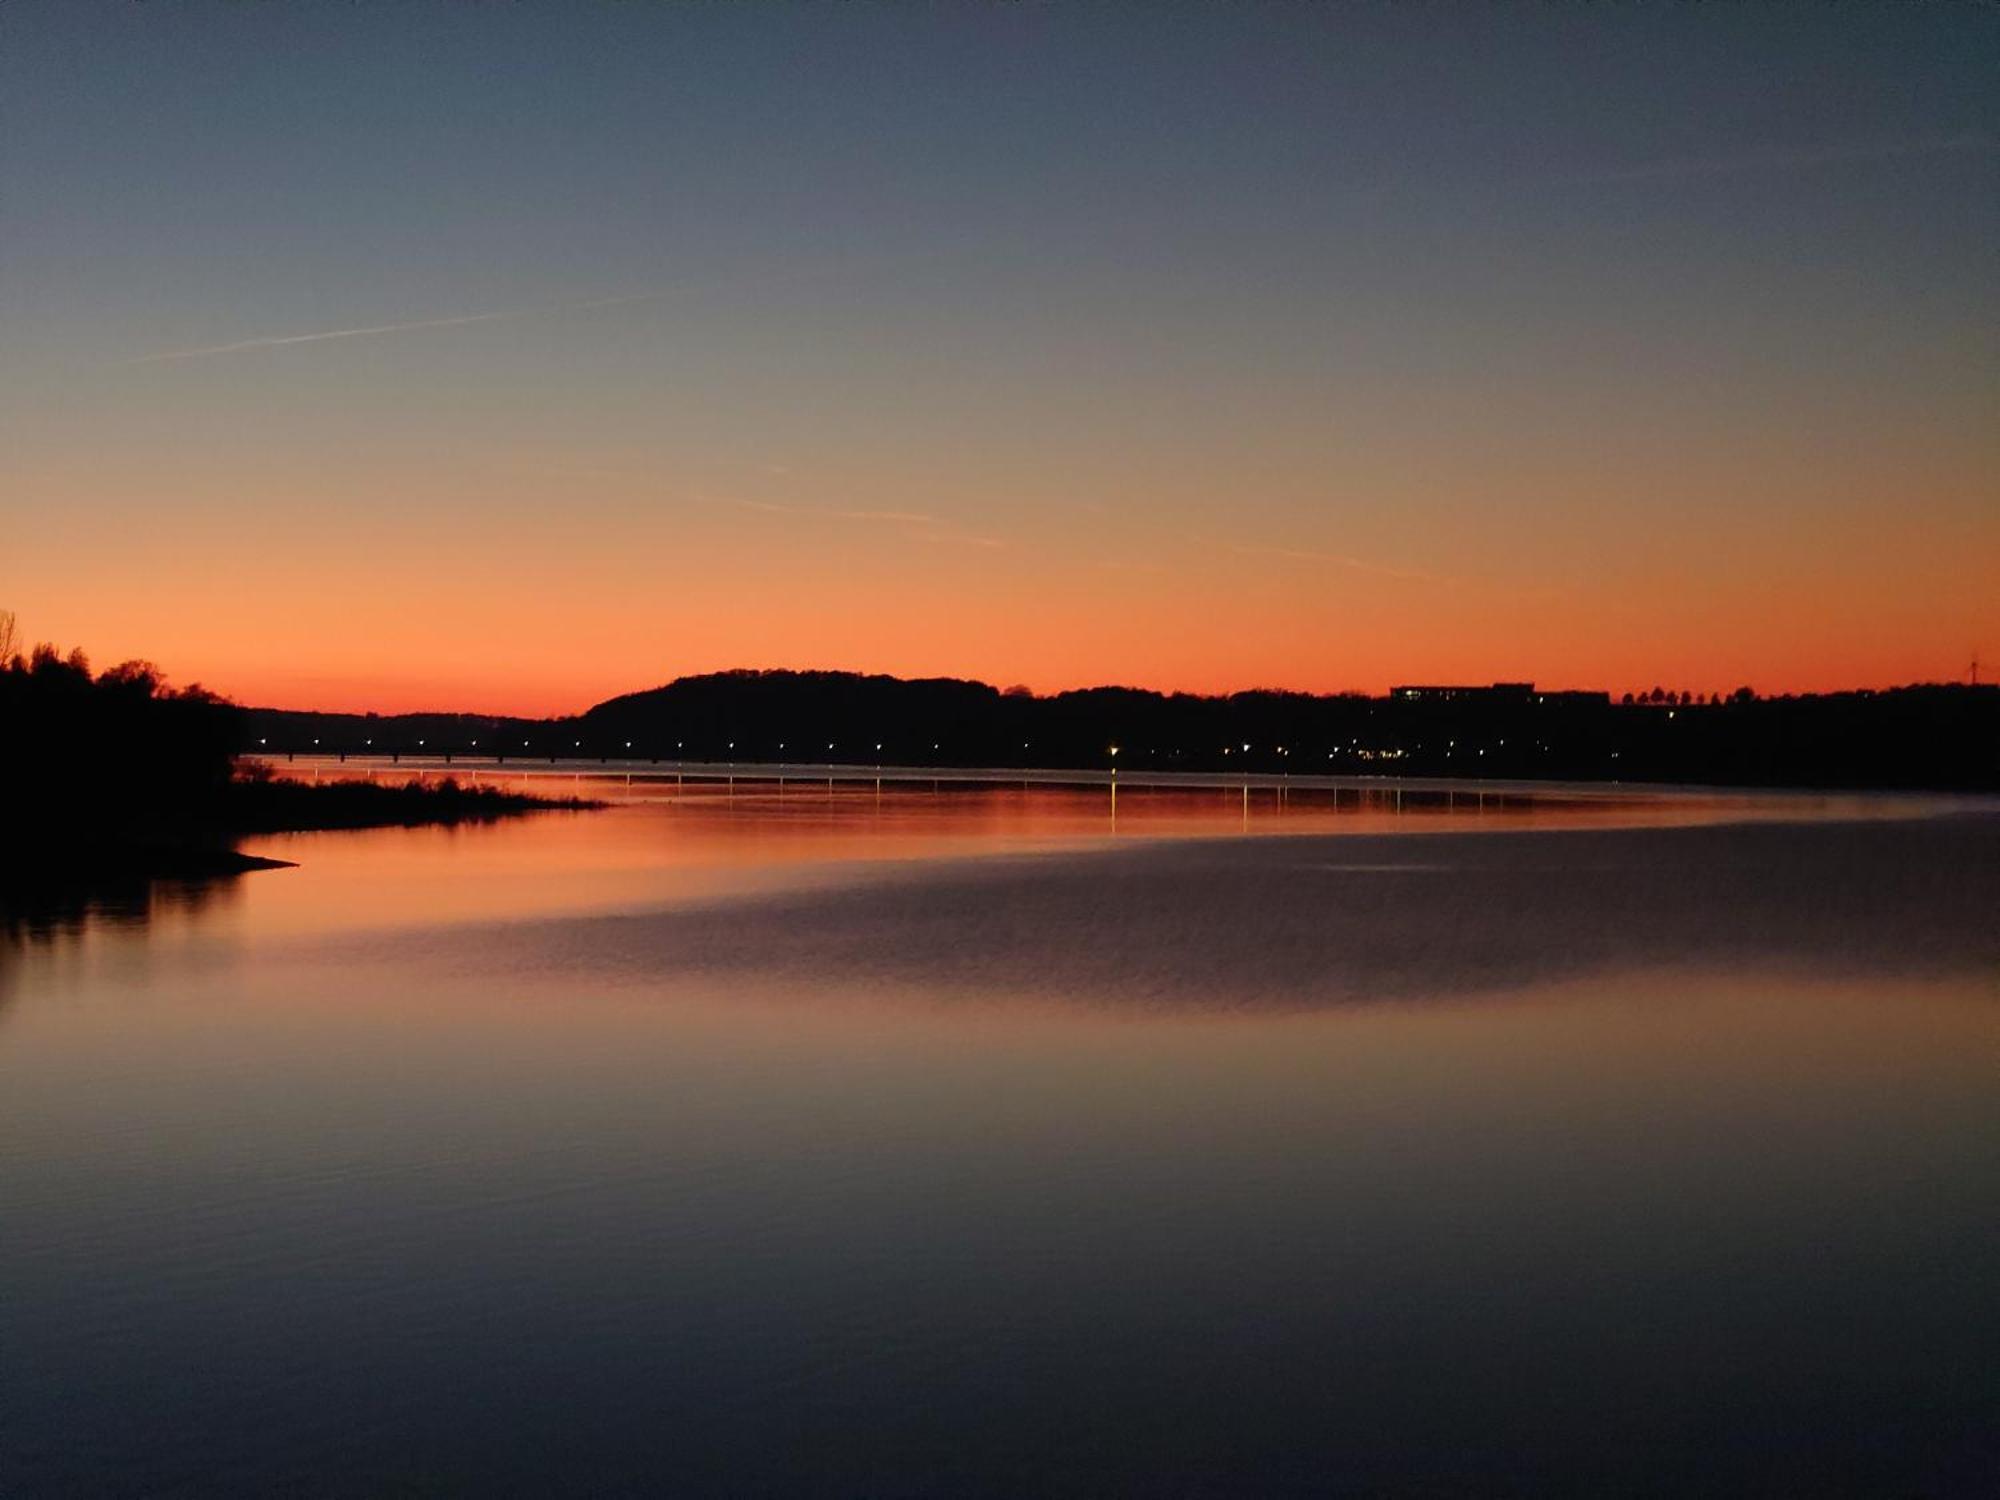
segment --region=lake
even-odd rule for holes
[[[1974,801],[1326,782],[1212,786],[844,779],[701,779],[613,772],[547,782],[612,804],[473,827],[274,836],[244,846],[299,867],[53,901],[0,930],[0,1496],[724,1495],[1989,1496],[2000,1492],[2000,813]]]

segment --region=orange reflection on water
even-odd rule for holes
[[[481,784],[605,800],[599,811],[541,811],[492,823],[261,836],[245,844],[246,852],[294,862],[299,868],[252,875],[232,916],[252,932],[324,930],[676,904],[848,880],[911,861],[1084,848],[1115,840],[1315,833],[1373,833],[1678,824],[1823,811],[1824,802],[1699,793],[1665,795],[1578,788],[1402,783],[1185,786],[1150,784],[1060,785],[1034,779],[984,782],[662,772],[444,768],[280,765],[280,773],[399,781],[448,774]]]

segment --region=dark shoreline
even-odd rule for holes
[[[215,816],[217,827],[233,837],[257,834],[443,825],[491,821],[541,811],[589,811],[604,807],[604,802],[579,797],[553,797],[486,786],[468,786],[448,776],[438,780],[387,784],[357,779],[311,783],[275,775],[256,774],[239,777],[225,789]]]
[[[163,818],[142,829],[115,829],[50,820],[28,829],[12,846],[0,872],[0,906],[36,906],[52,896],[151,881],[198,881],[295,866],[295,862],[244,853],[234,845],[241,838],[282,833],[487,823],[540,811],[588,811],[605,804],[583,798],[551,798],[447,781],[388,786],[362,781],[310,783],[253,774],[227,783],[208,804],[176,817]]]
[[[847,672],[773,670],[706,673],[606,700],[574,717],[534,719],[441,713],[379,715],[262,708],[244,709],[245,743],[276,755],[476,757],[500,752],[524,764],[557,759],[780,763],[803,749],[840,766],[933,765],[941,769],[1071,769],[1280,775],[1310,767],[1329,774],[1826,789],[2000,791],[2000,686],[1943,682],[1781,697],[1652,692],[1615,701],[1608,691],[1539,690],[1530,682],[1396,687],[1383,696],[1254,690],[1214,696],[1111,686],[1042,695],[959,678],[907,679]]]
[[[136,840],[129,842],[84,838],[68,844],[32,846],[17,851],[0,883],[0,898],[75,883],[145,879],[198,879],[294,866],[295,862],[246,854],[232,847],[168,841]]]

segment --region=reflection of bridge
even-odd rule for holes
[[[427,779],[449,775],[467,782],[554,780],[619,784],[662,783],[789,783],[1087,787],[1411,792],[1461,795],[1527,795],[1616,800],[1660,789],[1634,784],[1348,775],[951,767],[606,758],[517,758],[404,755],[273,755],[247,757],[272,767],[277,774],[314,779]],[[1730,792],[1703,790],[1703,795],[1730,796]]]
[[[1496,817],[1495,826],[1521,826],[1520,815],[1555,826],[1573,820],[1636,819],[1640,824],[1807,818],[1905,816],[1965,802],[1917,793],[1858,793],[1468,778],[1074,769],[949,767],[599,758],[447,757],[443,756],[250,756],[281,775],[312,781],[432,782],[449,777],[469,786],[505,787],[616,802],[702,801],[872,794],[878,804],[887,792],[911,793],[1068,791],[1093,794],[1118,831],[1121,792],[1149,794],[1126,810],[1158,812],[1175,792],[1220,794],[1229,816],[1249,832],[1254,816],[1437,813]]]
[[[1119,793],[1146,793],[1155,806],[1180,794],[1192,805],[1202,793],[1219,794],[1230,821],[1249,833],[1254,815],[1373,813],[1396,815],[1408,811],[1485,812],[1545,806],[1570,795],[1545,783],[1273,774],[893,766],[558,757],[532,763],[495,757],[469,758],[454,756],[266,756],[254,758],[281,774],[303,780],[423,784],[453,778],[463,785],[543,791],[617,802],[668,802],[682,799],[836,798],[843,791],[881,803],[886,789],[899,794],[1072,792],[1100,809],[1114,835],[1120,827]],[[1586,794],[1606,805],[1625,794],[1600,787]]]

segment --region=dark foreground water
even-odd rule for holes
[[[216,886],[85,895],[13,916],[0,940],[0,1495],[1529,1495],[1988,1496],[2000,1493],[2000,823],[1990,814],[1896,818],[1897,804],[1501,799],[1448,805],[1127,793],[1114,836],[1101,791],[658,789],[630,805],[471,830],[319,835],[253,845],[302,864]]]

